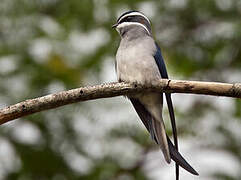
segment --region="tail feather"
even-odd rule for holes
[[[153,117],[152,120],[152,126],[153,126],[152,128],[154,129],[154,133],[158,143],[159,144],[162,151],[164,155],[165,159],[168,164],[171,162],[171,159],[168,145],[167,138],[164,125],[163,122],[160,122],[156,120]]]
[[[158,144],[158,142],[154,132],[152,119],[153,119],[151,115],[146,109],[140,102],[140,101],[134,98],[130,98],[131,101],[135,109],[141,120],[151,135],[153,140]],[[199,175],[191,166],[182,156],[176,149],[172,143],[168,136],[167,137],[168,145],[171,158],[173,160],[180,166],[192,174],[197,175]]]
[[[169,148],[171,159],[172,159],[180,166],[189,172],[194,175],[199,175],[191,166],[182,156],[176,149],[172,143],[168,136],[167,137]]]

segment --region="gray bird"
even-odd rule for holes
[[[124,13],[118,18],[117,23],[112,26],[118,31],[121,38],[120,44],[116,56],[116,62],[115,64],[117,76],[119,82],[126,82],[142,84],[154,84],[162,78],[168,79],[168,76],[160,48],[154,40],[152,34],[150,21],[144,14],[138,11],[129,11]],[[128,97],[133,105],[137,113],[153,139],[160,147],[167,163],[170,163],[172,158],[176,163],[176,179],[179,179],[179,165],[194,175],[199,175],[185,160],[178,151],[178,146],[176,128],[174,112],[170,93],[165,93],[171,121],[173,132],[175,147],[169,138],[166,134],[162,115],[163,101],[163,94],[161,93],[149,92],[151,93],[142,93],[134,95]]]

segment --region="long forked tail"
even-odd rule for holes
[[[176,149],[172,143],[168,136],[167,137],[168,143],[171,159],[172,159],[180,166],[189,172],[194,175],[199,175],[189,164]]]
[[[130,100],[132,103],[135,109],[141,120],[147,129],[150,133],[152,138],[156,143],[157,141],[155,134],[152,127],[152,117],[150,114],[142,104],[138,100],[134,98],[130,98]],[[173,160],[180,166],[189,172],[195,175],[199,175],[191,166],[182,156],[176,149],[172,143],[168,136],[167,137],[168,145],[171,158]]]

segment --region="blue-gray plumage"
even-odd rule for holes
[[[177,133],[175,119],[173,107],[172,103],[171,94],[169,93],[165,93],[170,117],[172,126],[173,134],[174,138],[174,142],[177,152],[178,150],[178,144]],[[168,76],[166,68],[161,52],[160,48],[156,42],[156,46],[157,50],[154,56],[155,59],[158,66],[159,70],[161,74],[161,77],[165,79],[168,79]],[[179,170],[178,163],[176,163],[176,179],[178,180],[179,178]]]
[[[118,18],[117,23],[113,26],[119,33],[121,37],[121,41],[116,56],[116,71],[119,82],[120,81],[142,84],[155,84],[162,78],[168,78],[168,76],[163,58],[159,47],[155,42],[152,36],[150,21],[145,15],[137,11],[130,11],[123,14]],[[185,160],[178,151],[177,137],[174,112],[170,93],[165,93],[172,125],[175,147],[166,134],[165,127],[162,116],[163,98],[163,94],[161,93],[149,92],[151,93],[142,93],[134,95],[128,97],[132,103],[137,113],[152,137],[160,147],[167,163],[170,163],[172,158],[176,163],[176,180],[179,176],[179,172],[178,165],[190,172],[197,175],[197,173]]]

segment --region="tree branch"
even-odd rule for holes
[[[226,83],[204,82],[194,81],[190,81],[172,80],[162,79],[154,85],[145,85],[125,83],[109,83],[93,86],[89,86],[70,90],[48,95],[41,97],[33,99],[26,100],[17,104],[9,106],[0,110],[0,124],[3,124],[7,122],[27,115],[46,110],[51,109],[65,105],[82,101],[104,98],[113,97],[123,95],[129,95],[138,93],[143,92],[148,92],[152,91],[159,92],[182,93],[201,94],[206,95],[223,96],[230,97],[241,98],[241,84],[239,83],[232,84]]]

